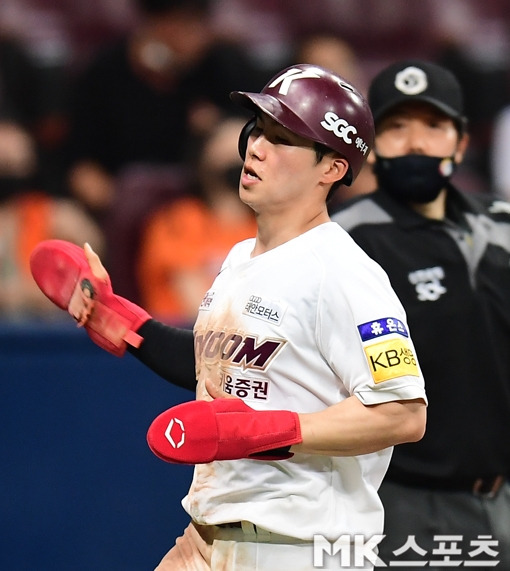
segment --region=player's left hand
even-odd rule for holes
[[[256,411],[237,398],[231,399],[220,398],[212,401],[193,401],[175,406],[162,413],[152,422],[147,434],[147,442],[153,453],[164,461],[182,464],[193,464],[208,463],[215,460],[232,460],[244,458],[263,460],[282,460],[294,456],[289,450],[290,446],[302,442],[299,418],[297,413],[283,410],[275,411]]]
[[[223,389],[219,383],[215,381],[208,377],[205,381],[205,388],[207,395],[213,399],[222,398],[239,398],[228,393]]]

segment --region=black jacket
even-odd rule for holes
[[[447,219],[440,221],[427,219],[394,200],[382,191],[362,196],[340,206],[331,218],[348,231],[359,245],[385,269],[396,292],[405,307],[411,332],[425,380],[429,402],[427,432],[420,442],[396,446],[387,479],[411,479],[415,478],[464,479],[510,473],[510,204],[485,196],[463,194],[450,186],[447,201]]]

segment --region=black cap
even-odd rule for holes
[[[458,81],[452,72],[432,62],[417,60],[404,60],[393,64],[385,68],[373,79],[369,88],[368,97],[369,103],[376,123],[392,108],[397,105],[409,101],[422,101],[432,105],[453,119],[461,130],[465,127],[466,121],[464,114],[462,90]]]

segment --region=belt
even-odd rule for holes
[[[273,532],[258,526],[248,521],[236,521],[204,526],[195,524],[200,533],[204,533],[204,529],[211,528],[209,529],[219,528],[222,530],[229,530],[236,531],[236,537],[238,534],[238,530],[242,532],[241,536],[243,541],[249,541],[264,542],[278,544],[294,545],[301,544],[309,544],[311,540],[294,537]],[[239,540],[238,536],[235,541]]]
[[[445,479],[439,478],[431,478],[424,476],[418,476],[398,475],[392,474],[387,476],[387,481],[409,486],[440,491],[463,492],[471,493],[473,496],[482,498],[491,499],[496,497],[504,483],[508,481],[508,476],[501,475],[473,478]]]
[[[242,528],[242,524],[241,521],[237,521],[235,522],[230,522],[226,523],[216,524],[217,527],[224,528]]]

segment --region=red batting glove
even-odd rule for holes
[[[66,310],[77,320],[79,325],[83,325],[91,338],[98,346],[117,356],[122,356],[125,352],[128,344],[139,348],[143,338],[136,333],[140,326],[152,317],[146,311],[129,301],[113,293],[110,279],[106,272],[104,278],[99,278],[93,274],[83,249],[72,243],[60,240],[46,240],[37,245],[31,254],[30,263],[31,271],[35,281],[44,294],[60,308]]]
[[[252,409],[240,399],[219,398],[212,401],[192,401],[172,407],[158,416],[150,425],[147,435],[147,442],[153,453],[164,461],[182,464],[196,464],[207,463],[217,460],[231,460],[245,458],[264,460],[282,460],[294,456],[287,450],[290,445],[302,443],[299,419],[297,413],[283,410],[259,411]]]

